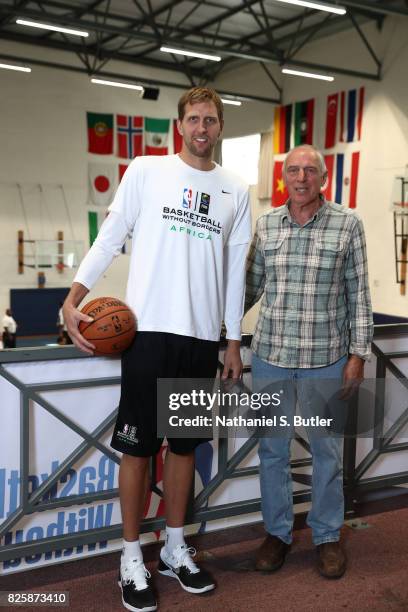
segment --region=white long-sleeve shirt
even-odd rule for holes
[[[161,157],[139,157],[131,163],[122,180],[110,209],[110,213],[104,222],[96,240],[81,264],[75,280],[90,289],[120,251],[127,236],[131,234],[133,238],[126,301],[135,313],[139,330],[168,332],[208,340],[219,340],[222,318],[227,326],[227,338],[240,339],[244,297],[245,269],[245,256],[251,232],[248,188],[237,176],[217,165],[210,171],[200,171],[186,164],[176,155]]]

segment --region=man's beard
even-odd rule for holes
[[[204,149],[200,149],[194,144],[194,140],[189,142],[185,142],[187,148],[194,156],[205,159],[211,159],[213,154],[213,153],[216,143],[212,144],[213,143],[208,142],[208,146]]]

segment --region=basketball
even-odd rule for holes
[[[136,321],[133,313],[125,303],[115,298],[109,297],[101,297],[88,302],[81,310],[82,313],[92,317],[94,320],[90,323],[81,321],[79,325],[79,331],[84,337],[96,347],[94,353],[96,355],[103,356],[119,354],[129,347],[136,333]]]

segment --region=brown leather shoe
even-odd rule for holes
[[[279,569],[283,565],[285,558],[290,546],[276,536],[268,534],[257,552],[255,568],[260,571],[267,571],[271,572]]]
[[[345,552],[342,549],[339,542],[329,542],[317,546],[318,562],[318,570],[322,576],[330,579],[335,578],[340,578],[346,572],[347,560]]]

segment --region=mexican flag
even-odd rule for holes
[[[88,144],[88,152],[98,154],[109,155],[113,153],[113,114],[104,114],[87,112]]]
[[[145,155],[168,155],[168,139],[170,123],[170,119],[163,119],[145,118],[144,121],[145,147]]]

